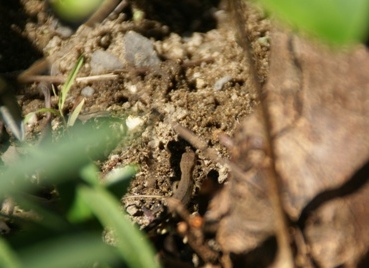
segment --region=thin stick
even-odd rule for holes
[[[124,196],[123,199],[141,199],[146,198],[161,199],[165,199],[169,197],[158,195],[132,195],[130,196]]]
[[[45,82],[61,84],[65,82],[67,78],[67,77],[60,76],[56,76],[36,75],[31,75],[23,77],[22,78],[21,82],[26,83],[41,82]],[[77,77],[75,81],[78,83],[84,82],[86,83],[96,81],[108,80],[112,80],[116,79],[120,76],[119,75],[110,73],[112,74],[105,74],[92,76],[82,77]]]
[[[258,98],[261,104],[261,112],[264,122],[263,126],[267,140],[267,144],[266,153],[271,160],[271,164],[267,174],[270,179],[270,185],[268,193],[276,216],[276,236],[279,248],[278,255],[274,264],[277,267],[284,267],[288,268],[293,267],[293,260],[290,246],[286,216],[283,207],[281,189],[281,181],[277,173],[275,165],[276,159],[271,136],[271,123],[267,103],[263,100],[262,87],[258,80],[255,68],[255,65],[252,59],[251,47],[247,37],[247,34],[245,30],[245,22],[243,19],[242,9],[243,11],[241,0],[229,0],[229,6],[231,11],[232,11],[236,29],[240,35],[240,44],[246,53],[247,59],[249,63],[249,68],[251,76],[251,83],[255,86]]]

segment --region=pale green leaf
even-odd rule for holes
[[[337,43],[342,44],[356,42],[362,40],[366,37],[369,25],[368,21],[369,1],[365,0],[353,0],[349,1],[345,0],[281,0],[277,1],[273,0],[259,0],[266,8],[270,12],[294,27],[301,29],[310,34],[324,39],[332,43]]]

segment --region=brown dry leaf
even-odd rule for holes
[[[262,101],[266,102],[275,159],[275,167],[280,180],[284,209],[291,221],[296,223],[303,233],[310,252],[309,258],[320,267],[335,267],[340,265],[355,266],[358,260],[367,252],[369,244],[369,209],[365,204],[369,203],[368,168],[365,164],[369,161],[369,54],[365,47],[358,47],[349,52],[333,52],[326,48],[299,38],[294,35],[275,31],[271,38],[271,60],[269,78],[264,90],[265,97]],[[263,157],[263,143],[266,142],[260,126],[264,121],[256,115],[245,120],[236,134],[232,151],[234,161],[244,172],[244,177],[233,176],[223,194],[223,200],[213,202],[226,202],[230,204],[229,209],[220,222],[217,238],[224,251],[237,254],[249,252],[258,247],[273,233],[275,220],[267,194],[268,178],[265,174],[268,166],[267,159]],[[209,215],[216,215],[214,208]]]
[[[369,55],[365,47],[360,47],[349,53],[333,53],[294,36],[283,33],[275,33],[272,37],[272,54],[269,79],[265,89],[267,95],[266,100],[272,124],[271,129],[276,157],[276,164],[277,170],[283,181],[284,191],[289,192],[285,197],[285,207],[288,213],[293,219],[297,219],[304,206],[315,196],[324,190],[340,186],[350,178],[369,158],[369,119],[369,77],[367,71],[369,67]]]
[[[359,47],[350,52],[342,53],[334,53],[291,35],[283,33],[274,33],[270,77],[266,87],[267,95],[266,99],[272,124],[272,133],[276,159],[276,169],[281,178],[284,195],[284,204],[286,212],[293,220],[297,220],[304,208],[303,218],[307,218],[307,213],[312,213],[313,217],[306,224],[301,217],[300,221],[306,228],[305,233],[307,241],[312,250],[311,254],[320,267],[333,267],[344,264],[352,264],[367,250],[369,243],[369,222],[368,211],[363,205],[368,202],[367,187],[360,188],[369,178],[368,171],[365,165],[369,158],[369,120],[369,78],[366,71],[369,67],[369,54],[365,47]],[[318,207],[316,213],[311,212]]]

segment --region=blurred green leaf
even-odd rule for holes
[[[0,267],[15,268],[17,268],[22,267],[21,263],[16,253],[16,252],[13,251],[5,240],[0,236]]]
[[[81,168],[80,172],[82,179],[86,181],[89,184],[93,186],[99,186],[100,184],[98,173],[99,171],[95,164],[94,166],[92,163],[88,165],[82,168]]]
[[[73,203],[71,207],[68,212],[67,216],[69,221],[75,223],[84,221],[92,217],[92,212],[88,205],[86,204],[80,194],[77,191],[77,194],[75,195]],[[100,187],[99,186],[100,184],[98,176],[98,170],[96,166],[91,163],[81,168],[80,172],[82,179],[92,186]]]
[[[74,223],[82,222],[92,218],[93,215],[91,210],[88,205],[84,202],[83,198],[77,193],[74,199],[74,201],[69,210],[67,214],[67,219],[68,217],[69,222]]]
[[[101,187],[93,189],[82,185],[79,190],[85,201],[90,207],[93,212],[105,227],[112,228],[117,241],[117,247],[121,255],[130,267],[150,267],[155,268],[160,266],[155,260],[153,250],[146,240],[141,232],[125,217],[120,209],[120,204],[116,199]]]
[[[267,10],[271,12],[284,21],[309,33],[324,39],[332,43],[342,44],[355,42],[363,40],[367,35],[369,23],[368,16],[369,12],[369,1],[365,0],[353,0],[349,1],[345,0],[281,0],[277,1],[273,0],[260,0]]]
[[[118,255],[116,250],[113,247],[109,246],[102,241],[101,233],[80,233],[49,240],[49,241],[39,243],[26,250],[20,252],[19,254],[23,263],[23,267],[32,268],[47,268],[51,267],[55,268],[78,267],[93,267],[93,264],[99,261],[105,262],[118,259]]]
[[[25,183],[27,178],[39,172],[51,183],[59,183],[57,182],[72,180],[82,167],[91,162],[91,159],[102,157],[120,142],[119,138],[123,139],[124,135],[118,131],[111,131],[111,127],[108,120],[105,122],[100,122],[99,128],[91,126],[85,125],[74,126],[67,134],[56,143],[49,142],[41,148],[35,148],[26,156],[9,165],[6,170],[3,170],[0,179],[0,195],[5,194],[9,195],[13,192],[17,191],[21,191],[27,188],[32,188],[33,184]]]
[[[36,200],[38,198],[31,195],[26,195],[23,193],[15,193],[11,195],[16,204],[24,210],[28,211],[32,211],[38,215],[42,215],[42,220],[36,222],[45,229],[47,228],[53,230],[61,230],[67,228],[67,222],[63,219],[63,215],[58,214],[58,212],[53,209],[48,209],[46,204],[43,204]],[[16,218],[12,217],[14,222],[18,222],[22,221],[24,224],[28,224],[24,219],[20,218]],[[47,200],[43,201],[47,203]]]
[[[123,180],[127,186],[138,167],[134,165],[123,168],[104,185],[99,180],[97,167],[92,163],[92,159],[100,158],[107,155],[116,145],[124,139],[126,132],[121,120],[107,118],[83,124],[76,124],[62,135],[57,142],[46,141],[40,148],[28,148],[22,157],[18,157],[15,162],[0,171],[0,196],[6,195],[13,197],[17,205],[26,211],[32,211],[34,218],[26,219],[19,217],[15,219],[22,231],[16,233],[9,239],[8,244],[0,239],[0,265],[7,267],[90,267],[98,261],[102,261],[104,266],[110,261],[123,259],[133,267],[158,267],[158,263],[154,262],[153,251],[144,237],[123,214],[118,201],[104,187],[114,185],[120,187]],[[38,189],[42,189],[40,184],[31,182],[31,178],[39,178],[47,185],[56,185],[57,193],[55,200],[58,204],[50,204],[47,199],[31,194]],[[102,243],[102,224],[107,228],[113,228],[117,236],[117,250]],[[85,233],[76,235],[76,230],[95,230],[95,234]],[[126,185],[118,190],[125,191]],[[17,248],[17,254],[12,249]]]

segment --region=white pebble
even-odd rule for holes
[[[232,80],[232,77],[227,75],[228,76],[225,76],[221,78],[216,81],[213,87],[214,90],[218,91],[222,89],[223,89],[224,85],[228,82]]]
[[[143,124],[143,120],[141,118],[133,116],[130,115],[126,120],[126,124],[129,130],[132,130],[139,126]]]
[[[127,213],[132,216],[136,214],[138,211],[137,207],[133,205],[132,206],[128,206],[126,209]]]
[[[94,91],[94,88],[88,86],[84,88],[81,90],[81,95],[85,96],[86,97],[91,97],[94,93],[95,89]]]

